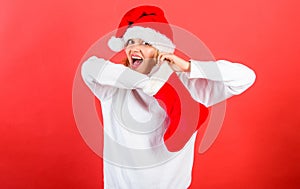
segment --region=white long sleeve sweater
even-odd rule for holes
[[[177,152],[169,152],[164,144],[163,137],[169,123],[168,116],[164,110],[153,96],[155,95],[168,79],[172,72],[168,64],[163,64],[160,68],[156,67],[148,76],[134,71],[129,68],[119,64],[115,64],[100,58],[93,56],[88,59],[82,66],[82,78],[97,98],[101,101],[104,126],[104,150],[103,154],[104,162],[104,185],[106,189],[179,189],[185,189],[190,185],[193,163],[194,147],[196,132],[192,136],[183,149]],[[176,73],[191,95],[194,100],[207,106],[211,106],[230,97],[241,93],[251,86],[255,80],[255,75],[253,71],[244,65],[223,60],[215,61],[201,61],[191,60],[191,71],[187,73],[178,72]]]

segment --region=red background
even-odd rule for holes
[[[98,0],[74,1],[62,1],[54,0],[34,1],[9,0],[0,2],[0,88],[0,187],[5,189],[72,188],[102,188],[102,160],[87,147],[77,130],[72,111],[72,87],[74,76],[82,56],[93,43],[107,33],[115,29],[124,13],[134,6],[147,3],[141,0],[123,1],[108,1],[104,3]],[[241,62],[255,70],[257,77],[256,83],[245,93],[227,101],[227,109],[225,121],[220,134],[212,147],[205,154],[197,154],[191,188],[229,188],[233,189],[250,188],[262,189],[269,188],[300,188],[300,115],[298,110],[300,93],[299,84],[300,37],[299,14],[300,3],[296,0],[255,0],[249,1],[231,0],[191,1],[187,0],[180,3],[161,1],[146,1],[163,8],[170,23],[182,27],[198,36],[210,49],[217,59],[227,59],[237,62]]]

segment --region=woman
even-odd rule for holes
[[[104,140],[104,188],[145,189],[149,188],[174,189],[185,189],[190,185],[193,162],[196,132],[190,136],[181,149],[171,150],[166,145],[166,134],[172,124],[177,123],[180,116],[178,99],[172,89],[167,87],[170,92],[164,93],[168,101],[169,107],[164,108],[158,100],[161,92],[165,90],[166,82],[172,73],[176,73],[194,100],[208,107],[235,95],[242,93],[254,83],[255,75],[253,71],[243,65],[223,60],[213,62],[192,60],[187,61],[174,54],[175,46],[172,40],[172,31],[165,18],[162,10],[153,6],[140,6],[129,11],[123,17],[115,37],[111,38],[108,43],[109,47],[115,51],[125,50],[127,60],[125,65],[117,64],[94,56],[85,61],[82,67],[82,76],[85,82],[95,95],[101,102],[105,133]],[[205,74],[217,68],[221,77],[216,74]]]

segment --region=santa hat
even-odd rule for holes
[[[112,51],[118,52],[122,50],[127,40],[137,38],[141,39],[146,42],[150,44],[157,49],[162,52],[166,52],[173,53],[175,48],[175,46],[172,41],[173,39],[173,35],[172,30],[165,17],[163,12],[160,8],[153,6],[140,6],[135,8],[134,8],[127,12],[123,17],[120,23],[115,36],[113,36],[108,40],[108,45]]]

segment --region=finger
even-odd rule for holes
[[[172,55],[165,55],[163,58],[163,60],[168,62],[172,64],[174,64],[174,60]]]
[[[163,62],[161,58],[163,54],[161,53],[160,53],[157,58],[157,64],[160,66]]]
[[[161,64],[162,64],[164,60],[164,56],[166,56],[164,54],[160,54],[158,58],[158,60],[160,63]]]
[[[166,61],[171,62],[171,56],[168,54],[162,54],[160,58],[161,61]]]
[[[158,56],[158,60],[162,60],[162,56],[166,54],[167,53],[160,52]]]

